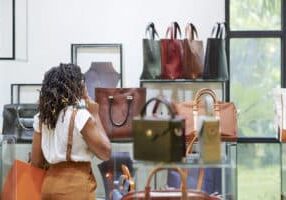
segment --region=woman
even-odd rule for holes
[[[49,165],[42,188],[42,199],[45,200],[86,200],[95,199],[95,194],[96,182],[92,173],[91,162],[94,154],[101,160],[109,160],[111,153],[111,145],[105,133],[99,118],[98,111],[98,104],[88,97],[86,88],[83,79],[83,74],[78,66],[71,64],[60,64],[60,66],[52,68],[45,73],[39,100],[39,112],[34,118],[34,127],[35,131],[33,139],[32,150],[32,165],[39,167],[44,167],[45,160]],[[84,107],[81,102],[85,102]]]

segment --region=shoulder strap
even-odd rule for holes
[[[66,159],[67,161],[71,161],[71,152],[72,148],[73,136],[74,124],[75,118],[77,111],[78,110],[74,108],[70,119],[68,133],[68,141],[67,146]]]

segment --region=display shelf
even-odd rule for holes
[[[149,174],[151,170],[159,166],[167,169],[157,174],[152,181],[152,185],[154,189],[160,189],[165,188],[173,184],[171,181],[174,177],[172,173],[170,173],[170,169],[176,167],[180,168],[189,173],[194,173],[197,169],[203,168],[205,172],[204,184],[203,189],[209,192],[216,192],[213,190],[219,190],[218,192],[221,194],[224,200],[231,200],[236,199],[236,177],[235,179],[236,171],[236,143],[227,144],[227,151],[224,151],[228,154],[224,162],[211,164],[194,163],[186,162],[179,162],[167,163],[147,161],[134,160],[133,166],[135,171],[136,190],[144,190],[145,185]],[[188,187],[192,189],[192,183],[197,175],[194,174],[194,177],[189,175],[188,182]],[[211,185],[213,180],[218,186]]]

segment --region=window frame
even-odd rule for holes
[[[282,88],[286,87],[286,49],[286,0],[281,0],[281,30],[244,30],[240,31],[236,30],[230,30],[230,6],[231,0],[225,0],[225,11],[226,33],[226,51],[228,66],[228,72],[230,73],[230,39],[237,38],[246,38],[244,39],[251,38],[280,38],[281,44],[281,60],[280,65],[281,63],[280,70],[281,74],[280,78],[280,84]],[[249,143],[275,143],[279,142],[279,137],[238,137],[238,142]],[[230,78],[226,83],[226,101],[230,101],[230,83]],[[277,133],[278,135],[278,130]]]

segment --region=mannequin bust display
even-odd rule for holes
[[[115,88],[120,80],[120,75],[114,68],[111,62],[92,62],[90,68],[85,72],[84,77],[85,75],[85,80],[89,96],[94,100],[95,100],[95,88],[103,87],[104,88]]]

